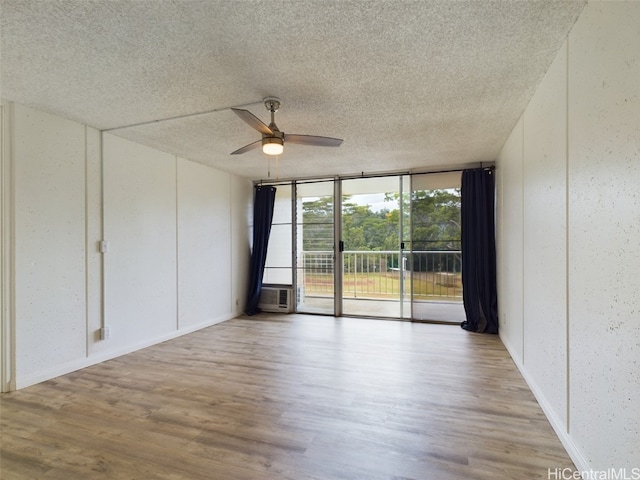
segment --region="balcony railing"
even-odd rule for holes
[[[412,294],[415,300],[462,300],[461,267],[461,251],[417,251],[400,253],[396,251],[343,251],[343,297],[362,298],[398,298],[401,291],[407,296]],[[304,286],[305,295],[328,296],[333,295],[333,251],[315,251],[302,253],[298,283]]]

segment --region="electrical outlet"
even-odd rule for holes
[[[107,325],[106,325],[100,329],[100,336],[102,340],[107,340],[111,338],[111,326]]]

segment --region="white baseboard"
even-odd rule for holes
[[[539,387],[534,380],[530,376],[523,365],[516,357],[513,350],[507,341],[501,335],[500,339],[507,350],[513,361],[531,390],[533,394],[558,437],[578,470],[582,472],[592,470],[591,466],[577,446],[565,426],[549,403]]]
[[[213,325],[218,324],[236,317],[237,315],[231,314],[178,330],[134,344],[125,346],[124,347],[79,359],[45,370],[22,376],[16,377],[15,388],[18,390],[94,365],[115,358],[182,336]]]

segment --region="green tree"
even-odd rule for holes
[[[397,193],[385,194],[385,200],[397,206],[400,199],[403,203],[404,226],[403,240],[413,240],[413,250],[460,250],[460,189],[447,189],[445,190],[419,190],[403,195],[402,200]],[[372,211],[370,205],[360,205],[352,201],[350,196],[344,196],[342,200],[343,217],[342,236],[346,250],[363,250],[368,251],[395,250],[399,248],[399,226],[400,212],[398,208]],[[304,202],[302,207],[303,223],[303,248],[308,251],[333,249],[333,196],[326,196]],[[411,211],[411,223],[407,220]]]
[[[316,199],[303,202],[302,207],[303,236],[302,240],[303,244],[303,250],[308,251],[323,251],[332,250],[334,241],[333,234],[333,196],[324,196]]]
[[[412,238],[414,250],[458,250],[460,246],[460,189],[448,189],[446,190],[424,190],[412,192],[411,202],[412,220]]]
[[[385,211],[373,212],[369,205],[358,205],[354,203],[343,202],[343,212],[342,237],[346,250],[384,250],[387,246],[386,241],[390,228]]]
[[[412,246],[414,252],[425,251],[443,251],[460,250],[461,246],[460,211],[460,189],[449,189],[447,190],[428,190],[412,192],[411,204],[412,212]],[[442,256],[438,255],[422,253],[415,253],[412,258],[412,264],[410,268],[421,271],[461,271],[461,259],[459,255],[449,263],[442,265]]]

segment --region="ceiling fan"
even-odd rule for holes
[[[281,104],[280,99],[273,97],[266,97],[264,101],[265,106],[271,114],[271,121],[268,126],[250,112],[246,110],[233,108],[231,110],[250,126],[262,134],[262,139],[246,145],[231,153],[231,155],[241,154],[259,147],[261,144],[263,152],[267,155],[276,156],[282,154],[285,142],[296,144],[316,146],[337,147],[341,145],[343,141],[342,139],[319,136],[292,134],[286,134],[279,130],[275,122],[275,114],[278,110]]]

